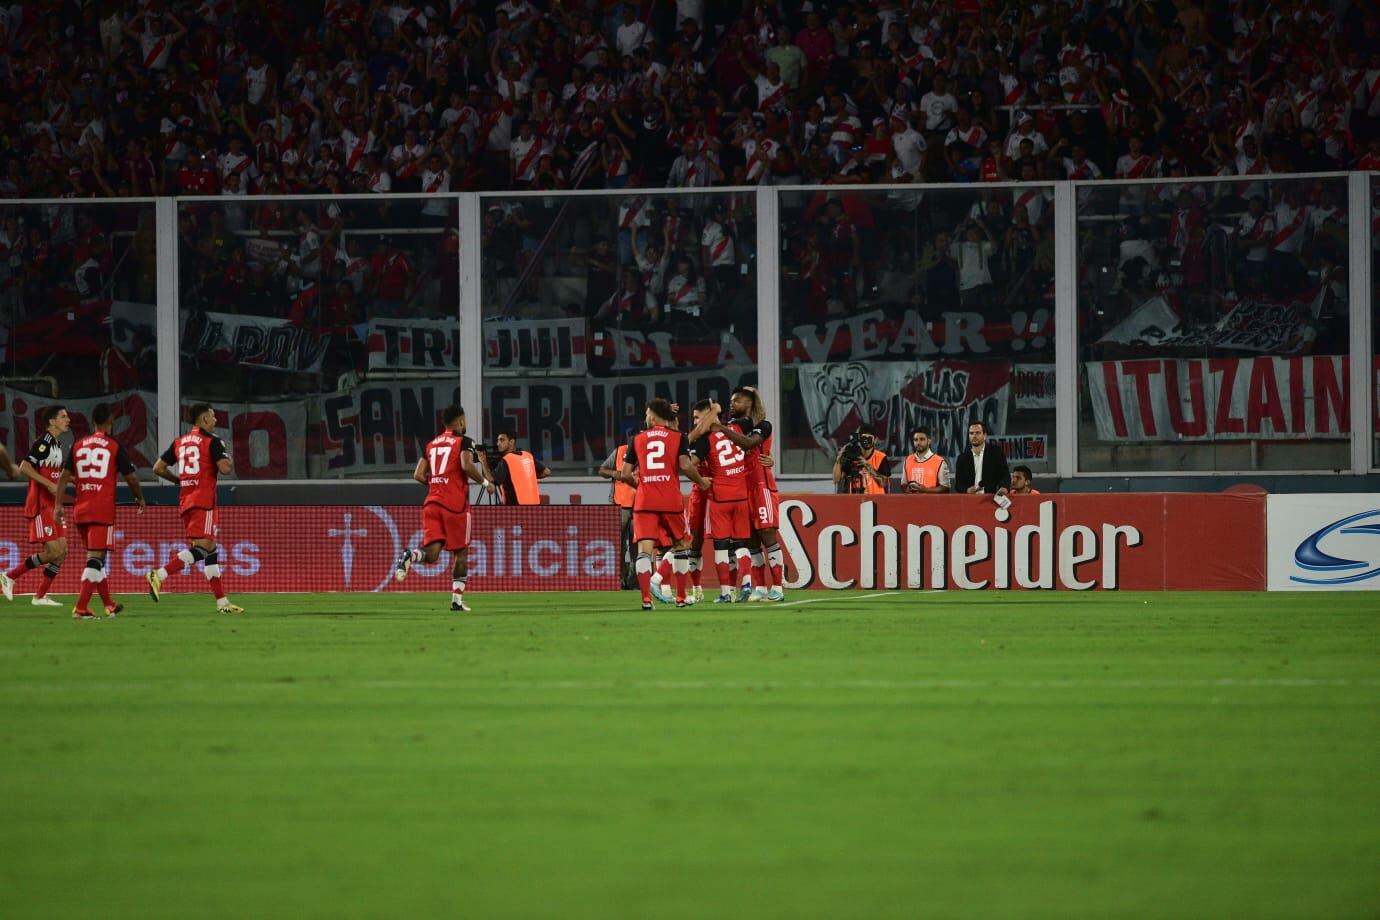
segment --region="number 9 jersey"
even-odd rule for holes
[[[175,440],[172,446],[160,456],[166,465],[177,470],[180,484],[179,509],[184,513],[189,510],[214,510],[216,506],[216,490],[219,471],[217,465],[227,454],[223,441],[217,436],[198,427]]]
[[[94,524],[113,525],[115,518],[117,475],[127,475],[136,471],[127,453],[115,439],[104,433],[97,431],[75,442],[65,464],[75,481],[74,520],[81,525]]]

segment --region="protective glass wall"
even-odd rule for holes
[[[132,202],[111,204],[21,203],[0,205],[0,381],[0,422],[6,446],[17,465],[44,430],[39,415],[52,404],[67,407],[71,429],[60,437],[64,454],[74,438],[90,433],[92,409],[107,402],[114,412],[114,435],[124,444],[141,476],[146,479],[157,453],[157,364],[155,347],[156,261],[155,205]]]
[[[459,396],[459,248],[456,197],[433,196],[426,198],[344,198],[179,200],[178,209],[181,409],[205,400],[217,408],[239,479],[295,479],[390,478],[411,471],[427,441],[439,430],[441,410]]]
[[[680,405],[682,424],[688,428],[690,408],[701,397],[725,401],[734,387],[756,381],[757,318],[755,196],[751,193],[708,192],[686,196],[631,189],[621,194],[589,196],[483,196],[481,289],[486,359],[483,380],[487,440],[505,431],[555,473],[590,475],[640,426],[646,401],[662,396]]]
[[[934,450],[955,465],[971,421],[984,420],[1013,465],[1028,465],[1036,482],[1055,473],[1053,186],[870,191],[781,191],[781,343],[784,471],[828,475],[841,448],[863,423],[872,426],[899,479],[914,427],[928,428]]]
[[[1080,367],[1079,434],[1081,472],[1285,470],[1344,470],[1349,468],[1348,307],[1348,218],[1346,178],[1260,178],[1221,182],[1193,180],[1121,185],[1082,185],[1077,189],[1078,327]]]
[[[1375,223],[1380,217],[1380,175],[1372,175],[1367,178],[1370,184],[1371,219],[1371,271],[1372,295],[1370,307],[1371,313],[1371,350],[1370,354],[1372,387],[1371,394],[1371,463],[1373,468],[1380,469],[1380,228],[1376,228]]]

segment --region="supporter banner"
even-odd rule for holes
[[[306,476],[304,453],[307,414],[304,402],[298,401],[274,403],[217,403],[218,431],[225,440],[235,467],[235,480],[302,478]],[[91,431],[90,415],[96,404],[109,403],[115,415],[114,435],[131,454],[132,462],[140,469],[149,469],[167,445],[157,443],[157,395],[146,391],[127,391],[95,398],[59,400],[72,417],[71,438],[82,437]],[[41,411],[57,401],[5,387],[0,389],[0,439],[18,461],[43,429],[39,419]]]
[[[1270,495],[1267,499],[1268,563],[1268,590],[1380,590],[1380,494],[1344,494]]]
[[[1009,512],[998,510],[988,496],[885,496],[866,501],[856,496],[782,496],[780,535],[789,561],[787,587],[886,589],[907,588],[1121,590],[1261,590],[1265,585],[1265,504],[1264,495],[1158,494],[1015,496]]]
[[[156,305],[116,300],[111,303],[111,341],[114,346],[126,352],[134,352],[137,348],[153,344],[156,338]],[[186,314],[180,314],[180,320]]]
[[[1056,404],[1055,397],[1056,375],[1055,364],[1015,364],[1012,370],[1012,386],[1015,406],[1016,410],[1031,410],[1054,409]]]
[[[1294,354],[1308,342],[1308,319],[1317,317],[1325,290],[1318,289],[1289,304],[1244,300],[1218,322],[1202,327],[1191,327],[1184,324],[1178,313],[1163,297],[1157,296],[1146,301],[1129,316],[1098,340],[1096,344],[1117,344],[1174,348],[1214,348],[1277,354]]]
[[[927,317],[911,304],[889,304],[817,324],[802,324],[783,331],[782,364],[788,364],[862,360],[866,358],[902,357],[965,356],[1020,353],[1052,346],[1054,327],[1053,311],[1043,308],[1013,310],[1001,321],[985,320],[979,312],[946,311]]]
[[[404,584],[395,583],[392,570],[402,549],[421,545],[420,506],[227,506],[218,510],[220,558],[226,588],[231,595],[247,592],[291,592],[384,591],[435,592],[438,616],[448,610],[453,557],[445,552],[435,564],[414,564]],[[474,508],[473,537],[468,556],[468,590],[474,594],[471,605],[480,610],[485,592],[537,590],[602,590],[619,588],[619,521],[617,508],[607,506],[482,507]],[[140,516],[128,505],[117,509],[114,549],[106,566],[115,593],[142,595],[124,600],[134,614],[153,612],[153,603],[147,599],[143,575],[186,546],[176,507],[150,507]],[[0,564],[9,569],[30,552],[21,517],[11,514],[0,544]],[[59,594],[76,594],[83,556],[79,534],[70,534],[71,551],[53,590]],[[208,614],[215,605],[199,566],[170,577],[163,591],[204,593]],[[32,574],[18,581],[16,591],[31,593],[39,578]]]
[[[909,444],[909,431],[918,425],[929,428],[935,453],[953,458],[966,449],[967,428],[972,421],[984,421],[995,433],[1005,430],[1011,383],[1011,365],[1003,362],[986,363],[942,360],[913,362],[811,364],[799,365],[799,385],[808,419],[817,444],[832,453],[865,421],[877,428],[880,441],[887,448],[902,450]]]
[[[1280,358],[1153,359],[1087,363],[1087,379],[1099,437],[1103,441],[1157,441],[1161,440],[1343,438],[1349,434],[1348,359],[1342,355]]]
[[[491,320],[484,323],[487,370],[543,369],[581,374],[586,372],[586,324],[584,320]],[[460,361],[460,333],[458,320],[386,319],[375,318],[368,323],[368,368],[406,370],[458,369]]]
[[[1012,463],[1042,463],[1048,459],[1047,436],[1042,434],[992,436],[989,441],[999,445],[1008,461]]]
[[[199,357],[264,370],[299,372],[319,372],[329,337],[321,337],[284,319],[211,312],[205,312],[192,341],[183,335],[183,347]]]

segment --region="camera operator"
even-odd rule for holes
[[[496,456],[486,457],[492,469],[492,477],[495,484],[499,488],[503,503],[511,505],[540,505],[540,490],[537,481],[551,475],[551,471],[532,454],[518,448],[515,433],[505,431],[498,434],[495,441]]]
[[[911,433],[913,452],[905,457],[904,463],[903,486],[906,492],[914,494],[945,494],[951,491],[952,479],[948,461],[932,451],[929,429],[917,426]]]
[[[862,425],[844,445],[837,456],[833,469],[833,478],[838,492],[846,494],[885,494],[888,490],[890,479],[890,462],[885,453],[878,448],[875,430],[869,425]]]

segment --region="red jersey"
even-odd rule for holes
[[[711,480],[710,496],[716,502],[746,501],[749,493],[750,473],[753,463],[748,454],[721,432],[712,432],[696,443],[692,452],[697,457],[701,457],[710,468],[709,476]],[[747,419],[734,419],[729,424],[741,431],[751,424]]]
[[[46,432],[33,443],[24,459],[44,477],[56,484],[62,475],[63,454],[60,442],[50,434]],[[54,508],[54,498],[51,492],[29,479],[23,515],[31,518]]]
[[[745,419],[741,420],[745,427],[744,434],[750,436],[755,434],[762,437],[762,443],[748,453],[752,461],[749,472],[751,482],[764,486],[771,491],[777,491],[777,484],[772,469],[761,466],[761,457],[772,456],[773,428],[770,422],[765,419],[755,424]]]
[[[216,491],[219,472],[217,463],[228,456],[222,439],[198,427],[175,440],[168,450],[161,455],[163,462],[170,468],[177,470],[180,486],[179,507],[181,511],[196,509],[211,510],[216,509]]]
[[[679,457],[689,455],[686,439],[682,433],[663,426],[656,426],[633,436],[624,461],[639,470],[638,486],[634,503],[634,511],[681,512],[684,507],[680,486]]]
[[[477,457],[472,439],[449,431],[444,431],[427,444],[425,454],[429,468],[428,491],[423,505],[437,504],[449,511],[459,513],[467,511],[469,507],[469,479],[462,466],[462,455],[467,451],[477,464]]]
[[[128,455],[114,438],[104,433],[97,431],[75,442],[64,466],[74,477],[76,489],[74,520],[81,524],[113,524],[116,504],[117,476],[134,473],[135,468]]]

